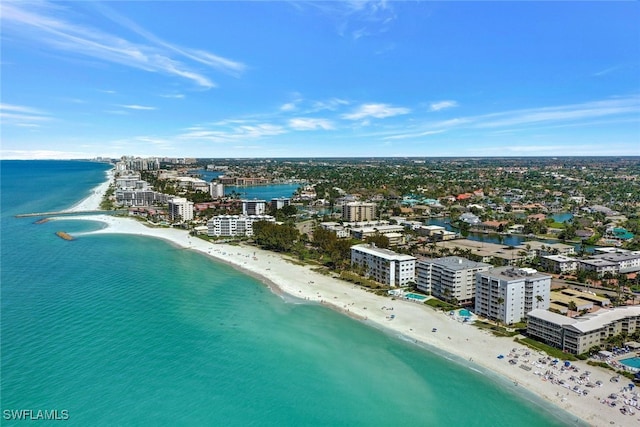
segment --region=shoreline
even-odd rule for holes
[[[162,239],[178,247],[197,251],[256,279],[286,301],[320,304],[408,342],[474,371],[534,404],[562,418],[572,425],[627,425],[640,418],[637,412],[634,416],[621,414],[620,409],[624,404],[612,408],[604,403],[612,392],[621,395],[617,402],[633,397],[629,391],[623,399],[622,388],[629,382],[623,377],[618,384],[610,382],[613,372],[578,361],[571,363],[579,368],[579,373],[551,367],[542,354],[514,342],[512,338],[500,338],[423,304],[376,295],[354,285],[314,271],[308,266],[303,266],[290,262],[282,255],[250,246],[212,243],[189,235],[185,230],[169,228],[152,228],[132,218],[103,215],[79,215],[53,219],[98,221],[105,224],[104,228],[90,232],[72,233],[74,237],[102,234],[125,234]],[[110,180],[95,188],[90,196],[68,210],[97,210],[113,176],[111,171],[106,172]],[[585,371],[591,371],[590,382],[601,381],[602,387],[591,388],[579,387],[589,392],[587,396],[579,395],[572,390],[576,383],[569,377],[577,377]],[[545,378],[547,371],[569,384],[570,388]],[[517,364],[510,364],[507,359],[518,360]],[[521,369],[518,365],[528,366],[529,370]],[[504,359],[498,359],[497,355],[504,355]],[[395,314],[391,320],[389,314]]]

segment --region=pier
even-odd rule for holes
[[[109,210],[105,211],[101,210],[72,211],[65,210],[67,211],[58,211],[44,212],[32,213],[18,214],[14,216],[17,218],[31,217],[48,216],[73,216],[91,214],[103,214],[110,215],[126,213],[126,210]]]

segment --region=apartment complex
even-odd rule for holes
[[[400,254],[387,249],[379,248],[372,244],[360,244],[351,247],[351,264],[364,267],[366,275],[376,281],[389,286],[404,286],[415,281],[415,268],[416,258],[408,255]]]
[[[168,209],[169,219],[172,221],[190,221],[193,219],[194,211],[194,206],[193,202],[189,201],[185,198],[173,198],[168,201]]]
[[[475,273],[487,271],[493,267],[489,264],[471,261],[465,258],[454,256],[441,258],[420,260],[416,264],[416,278],[417,288],[422,291],[443,300],[450,301],[456,300],[461,305],[468,305],[472,304],[475,293]]]
[[[633,334],[640,326],[640,306],[627,306],[599,311],[575,318],[571,318],[541,309],[532,310],[527,316],[527,334],[538,340],[573,354],[583,354],[593,347],[603,345],[608,338],[622,333]]]
[[[267,202],[264,200],[252,199],[254,200],[242,200],[242,214],[246,216],[257,215],[265,215],[267,212]]]
[[[223,237],[246,236],[253,236],[253,223],[260,221],[275,222],[275,218],[268,215],[220,215],[212,218],[207,222],[207,235],[211,237]]]
[[[532,310],[537,308],[548,309],[550,297],[551,276],[542,274],[533,269],[527,268],[501,267],[477,273],[476,278],[475,313],[481,316],[500,321],[506,324],[512,324],[520,321]]]
[[[570,257],[563,255],[549,255],[540,257],[540,263],[545,271],[549,271],[554,273],[563,274],[574,272],[578,269],[579,261],[575,258]]]
[[[369,221],[374,219],[376,214],[375,210],[376,206],[375,203],[365,202],[347,202],[342,207],[342,216],[343,220],[350,222]]]

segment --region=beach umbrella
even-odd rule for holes
[[[564,365],[565,367],[569,367],[571,365],[570,362],[571,361],[564,361]]]

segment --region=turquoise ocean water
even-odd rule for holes
[[[67,410],[70,418],[63,425],[85,426],[138,425],[288,426],[573,426],[574,417],[545,405],[511,383],[473,370],[465,365],[317,305],[305,304],[274,295],[260,282],[205,257],[147,237],[110,235],[85,235],[71,242],[57,238],[54,231],[80,232],[100,228],[98,222],[67,220],[33,224],[37,218],[14,218],[14,214],[68,208],[89,194],[90,190],[105,179],[106,165],[86,162],[1,161],[1,352],[1,387],[2,425],[31,425],[28,421],[9,421],[4,416],[5,410]],[[62,421],[32,421],[38,425],[58,424]]]

